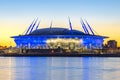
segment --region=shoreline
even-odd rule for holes
[[[32,54],[34,53],[30,54],[26,53],[28,54],[23,53],[25,54],[20,54],[10,53],[8,54],[0,54],[0,57],[120,57],[120,54],[119,53],[115,54],[85,54],[73,53],[75,54],[71,53],[63,53],[65,54],[61,53],[50,53],[48,54],[44,53],[40,53],[36,54],[38,53]]]

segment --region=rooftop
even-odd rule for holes
[[[44,28],[42,29],[38,29],[33,31],[32,33],[28,34],[29,35],[85,35],[85,33],[81,31],[76,30],[72,30],[72,31],[66,28]]]

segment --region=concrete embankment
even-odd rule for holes
[[[44,53],[45,54],[40,53],[36,54],[38,53],[32,54],[17,54],[13,53],[15,54],[1,54],[0,56],[5,57],[120,57],[120,56],[119,52],[118,54],[81,54],[77,53],[73,54],[75,53],[71,53],[67,54],[69,53],[63,53],[65,54],[61,53],[50,53],[48,54]]]

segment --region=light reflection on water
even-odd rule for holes
[[[86,57],[0,57],[0,80],[120,80],[120,75],[119,77],[120,71],[120,58],[104,58]]]

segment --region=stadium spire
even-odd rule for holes
[[[26,35],[27,35],[31,28],[35,20],[36,19],[34,19],[27,30],[25,34]]]
[[[38,18],[37,18],[32,27],[29,33],[30,34],[33,30],[35,25],[36,25]]]
[[[52,28],[52,22],[51,20],[50,29]]]
[[[40,20],[37,26],[36,27],[36,31],[38,29],[40,22]]]
[[[71,17],[68,17],[69,21],[69,25],[71,34],[73,34],[72,25],[70,18]]]
[[[94,33],[91,27],[86,20],[84,21],[88,24],[87,25],[92,33],[93,36],[94,34]]]
[[[83,20],[81,18],[81,23],[84,30],[86,34],[89,34],[89,32]]]

